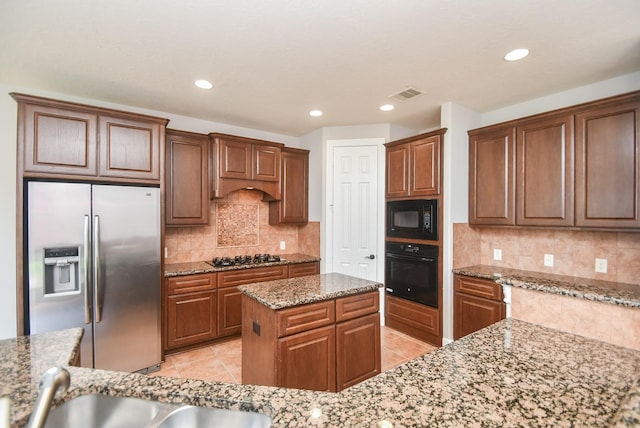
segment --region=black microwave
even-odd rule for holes
[[[426,240],[438,240],[438,199],[427,199],[425,200],[411,200],[391,201],[387,202],[387,237],[393,237],[419,239]]]

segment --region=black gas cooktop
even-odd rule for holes
[[[252,257],[251,255],[240,255],[233,257],[215,257],[212,261],[208,261],[208,263],[216,267],[221,267],[243,265],[257,264],[273,262],[277,262],[281,261],[281,257],[277,255],[263,254],[257,254]]]

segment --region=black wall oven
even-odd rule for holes
[[[438,309],[438,253],[439,247],[430,245],[386,242],[385,287],[388,294],[433,307]]]
[[[424,199],[420,200],[411,200],[387,201],[387,237],[394,237],[427,240],[438,240],[438,199]]]

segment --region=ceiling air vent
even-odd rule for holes
[[[417,89],[409,87],[397,93],[390,96],[390,98],[392,98],[399,101],[405,101],[407,100],[415,97],[422,94],[422,92]]]

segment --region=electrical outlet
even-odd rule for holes
[[[286,242],[284,241],[280,241],[280,250],[285,250],[286,248]]]
[[[553,267],[554,263],[554,256],[551,254],[544,254],[544,266],[551,267]]]
[[[500,249],[494,249],[493,252],[493,259],[496,260],[502,260],[502,250]]]
[[[595,261],[595,272],[602,273],[607,273],[607,259],[602,259],[596,258]]]
[[[168,249],[166,246],[164,249],[164,257],[167,258],[168,256]]]

